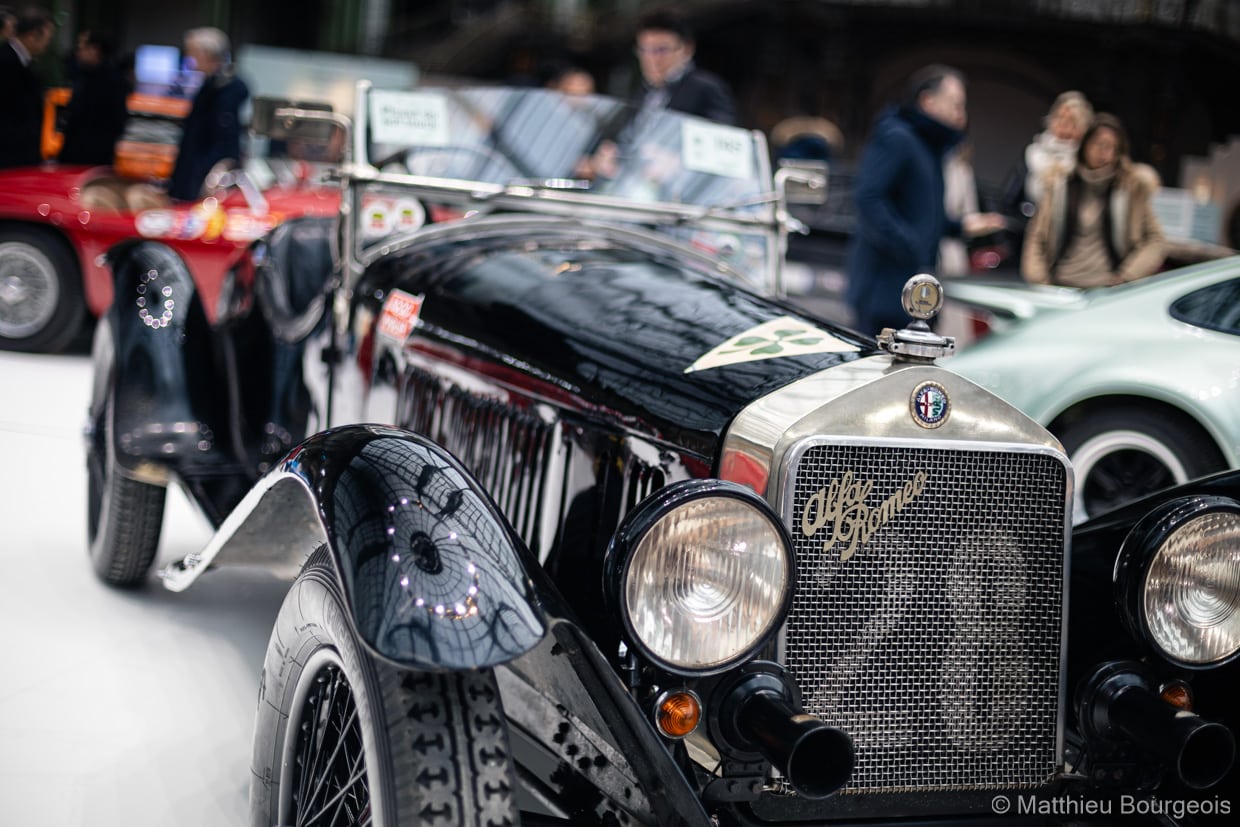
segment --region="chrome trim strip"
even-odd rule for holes
[[[484,204],[550,214],[578,216],[584,214],[647,223],[674,225],[690,223],[696,226],[710,226],[735,230],[753,229],[775,231],[775,206],[779,195],[773,190],[757,194],[745,203],[744,208],[759,208],[753,212],[743,212],[738,209],[708,207],[670,202],[638,202],[618,197],[537,187],[378,171],[367,162],[365,166],[351,171],[356,181],[398,187],[411,194],[426,196],[437,202],[476,206]]]
[[[881,354],[852,361],[806,377],[751,403],[737,415],[724,437],[722,454],[741,454],[768,470],[767,490],[761,492],[775,508],[778,501],[769,488],[793,445],[803,438],[819,435],[895,439],[925,439],[929,445],[943,441],[1016,445],[1039,445],[1062,453],[1062,445],[1040,425],[983,388],[947,370],[931,365],[916,365],[896,361],[889,355]],[[929,380],[945,388],[952,400],[952,415],[932,433],[914,423],[907,403],[915,387]]]
[[[496,235],[496,228],[502,228],[512,235],[542,231],[550,231],[567,236],[570,230],[561,219],[544,216],[516,215],[502,214],[461,220],[456,222],[426,225],[407,234],[390,237],[379,246],[366,250],[360,258],[362,265],[366,267],[394,253],[419,244],[446,239],[469,241],[477,238]],[[592,226],[603,230],[620,242],[634,246],[642,246],[649,251],[688,258],[722,274],[747,284],[751,281],[738,271],[719,259],[669,237],[634,227],[614,224],[578,216],[580,220],[575,224]],[[598,245],[597,238],[577,236],[586,244]]]

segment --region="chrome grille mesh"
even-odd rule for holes
[[[789,515],[798,560],[798,590],[786,630],[784,660],[800,686],[806,710],[847,731],[856,743],[856,769],[845,793],[1029,787],[1046,783],[1057,766],[1063,584],[1066,469],[1055,457],[1036,453],[892,445],[814,444],[805,450],[793,471]],[[849,526],[856,528],[858,542],[849,557]],[[842,499],[844,517],[837,522],[830,513]]]

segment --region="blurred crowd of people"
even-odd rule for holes
[[[111,39],[99,30],[85,29],[76,34],[75,47],[63,66],[72,91],[62,118],[62,143],[57,159],[67,164],[112,164],[115,144],[124,130],[128,114],[126,100],[132,85],[129,74],[118,60]],[[16,10],[0,6],[0,28],[4,33],[0,43],[0,112],[5,113],[0,123],[0,167],[29,165],[41,162],[45,85],[34,63],[47,52],[56,32],[55,20],[48,10],[33,5]]]
[[[929,272],[963,275],[970,271],[964,240],[998,232],[1021,218],[980,211],[969,157],[972,148],[964,142],[967,113],[964,74],[947,66],[928,66],[910,77],[902,103],[882,113],[864,150],[855,183],[858,226],[850,244],[847,297],[857,328],[870,332],[904,325],[905,316],[898,300],[900,286],[912,273]],[[1074,90],[1057,96],[1041,130],[1024,151],[1021,200],[1034,205],[1019,254],[1021,276],[1031,283],[1086,287],[1114,285],[1143,278],[1156,272],[1163,264],[1165,239],[1152,202],[1161,184],[1154,168],[1131,159],[1127,132],[1119,119],[1108,113],[1096,113],[1084,94]]]
[[[902,101],[880,113],[862,150],[852,193],[858,223],[849,246],[847,301],[861,330],[903,325],[906,317],[899,305],[900,285],[916,271],[961,276],[971,272],[970,242],[1013,230],[1021,275],[1030,282],[1090,287],[1140,279],[1158,270],[1163,260],[1163,235],[1152,204],[1160,183],[1152,167],[1132,161],[1124,127],[1114,115],[1096,112],[1083,93],[1071,90],[1059,95],[1019,161],[1014,202],[1031,205],[1024,214],[983,211],[972,166],[973,147],[967,139],[966,77],[953,67],[934,65],[919,70],[908,80]],[[737,124],[737,107],[724,81],[694,64],[694,36],[675,12],[655,11],[642,17],[636,29],[635,50],[642,82],[633,102],[640,114],[667,108],[730,124]],[[776,163],[787,159],[834,160],[844,147],[844,136],[835,124],[820,116],[796,115],[776,124],[769,136]],[[591,94],[595,88],[594,77],[579,65],[556,65],[544,85],[572,94]],[[582,174],[589,178],[606,163],[605,149]]]
[[[967,140],[966,78],[959,70],[935,64],[910,77],[902,100],[880,114],[862,151],[853,194],[859,223],[850,244],[848,300],[859,327],[869,330],[903,323],[898,286],[914,272],[969,273],[967,240],[1004,230],[1014,219],[981,210]],[[1082,92],[1061,93],[1023,155],[1022,196],[1035,207],[1020,253],[1021,274],[1031,282],[1086,286],[1113,284],[1145,277],[1161,266],[1163,236],[1151,203],[1160,181],[1152,167],[1132,161],[1125,127],[1112,114],[1096,113]],[[240,161],[242,128],[239,114],[249,90],[231,68],[228,37],[219,29],[203,28],[187,31],[184,52],[204,76],[185,121],[180,150],[166,194],[175,200],[197,199],[212,167]],[[730,125],[739,122],[735,98],[723,79],[695,64],[695,37],[678,12],[659,8],[640,17],[635,30],[634,51],[641,78],[632,98],[636,123],[668,108]],[[83,29],[66,68],[72,84],[59,159],[65,163],[109,164],[124,127],[132,77],[124,71],[106,34]],[[40,161],[43,86],[32,63],[47,50],[56,30],[52,16],[39,6],[13,10],[0,6],[0,167],[33,164]],[[794,116],[770,131],[776,159],[831,160],[840,153],[845,139],[836,125],[821,117]],[[593,94],[596,79],[580,65],[560,64],[549,73],[544,85],[569,94]],[[604,145],[582,164],[582,177],[606,174],[615,147]]]
[[[1027,153],[1037,207],[1026,232],[1021,259],[1021,273],[1029,282],[1084,287],[1106,286],[1144,278],[1159,270],[1164,258],[1164,236],[1153,206],[1153,197],[1161,184],[1154,168],[1131,160],[1127,132],[1118,118],[1106,113],[1094,114],[1082,95],[1074,92],[1059,96],[1048,117],[1048,131],[1058,146],[1057,154],[1049,150],[1050,142],[1038,136]]]
[[[166,190],[146,185],[132,187],[125,195],[129,207],[138,208],[173,200],[197,200],[212,170],[241,163],[243,127],[241,111],[250,91],[232,69],[230,40],[224,32],[211,26],[187,30],[184,40],[185,62],[203,77],[182,126],[177,156]],[[72,88],[61,122],[62,143],[55,159],[64,164],[112,165],[129,116],[127,99],[134,88],[131,65],[119,60],[110,38],[99,30],[85,29],[77,33],[74,49],[64,68]],[[51,13],[38,5],[15,10],[0,5],[0,136],[0,168],[39,164],[43,159],[44,84],[33,63],[48,50],[57,29]]]
[[[900,300],[902,285],[915,273],[936,272],[943,237],[979,236],[1004,228],[1001,215],[973,211],[954,217],[948,214],[944,180],[945,158],[964,138],[967,121],[967,98],[964,74],[950,67],[932,64],[919,70],[908,79],[902,101],[881,113],[862,155],[853,188],[858,220],[849,251],[846,297],[858,329],[869,332],[904,327],[908,319]]]

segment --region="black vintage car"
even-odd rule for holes
[[[219,529],[206,547],[163,572],[165,586],[181,591],[214,565],[262,566],[294,581],[270,640],[258,704],[251,795],[253,825],[729,824],[976,823],[1016,816],[1078,821],[1106,815],[1195,816],[1230,812],[1240,623],[1240,486],[1235,478],[1087,527],[1070,553],[1071,467],[1051,435],[996,397],[934,364],[952,346],[926,325],[943,300],[936,280],[920,275],[904,291],[910,326],[871,337],[829,325],[778,298],[788,193],[814,177],[770,170],[761,135],[666,113],[644,119],[603,98],[569,98],[534,89],[377,91],[362,86],[354,114],[341,221],[289,221],[253,249],[209,326],[185,265],[166,247],[142,241],[113,252],[117,300],[98,328],[89,441],[91,556],[100,578],[119,587],[144,584],[155,552],[166,485],[180,483]],[[285,106],[268,115],[281,141],[333,118]]]

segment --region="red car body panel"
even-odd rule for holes
[[[341,197],[338,189],[308,183],[295,186],[274,186],[263,193],[269,204],[266,215],[255,215],[239,192],[231,189],[222,200],[208,199],[135,212],[90,209],[81,203],[82,189],[96,179],[115,177],[108,167],[64,166],[53,164],[0,171],[0,223],[19,222],[54,228],[69,242],[77,255],[87,307],[97,317],[111,304],[113,288],[111,274],[101,256],[123,241],[146,238],[167,244],[183,258],[195,280],[209,320],[215,321],[220,294],[227,273],[239,262],[249,245],[283,220],[303,215],[326,216],[337,214]]]

